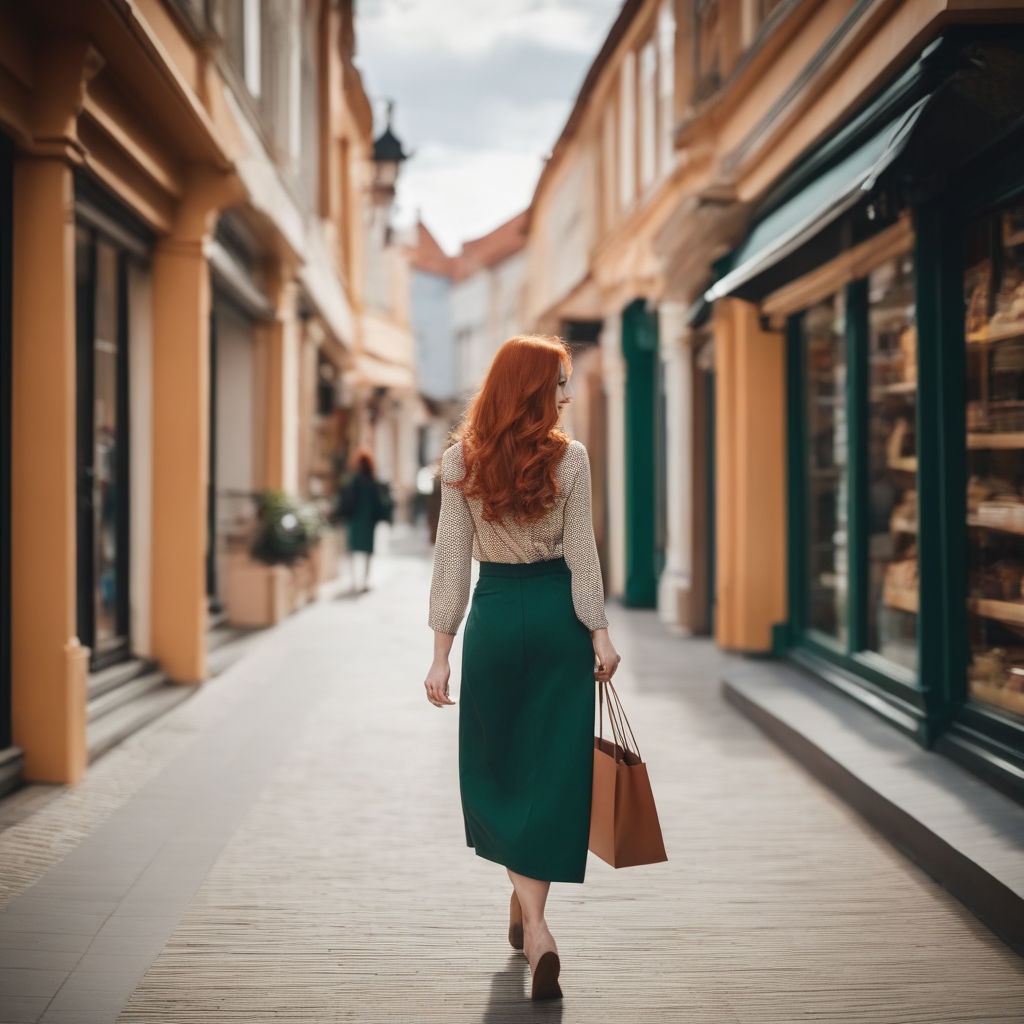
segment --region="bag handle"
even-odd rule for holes
[[[624,749],[628,748],[642,760],[638,744],[619,697],[613,685],[609,680],[608,685],[610,694],[609,705],[609,713],[612,714],[613,704],[611,698],[614,698],[614,709],[621,743]],[[627,733],[631,743],[627,743]]]
[[[638,745],[634,734],[616,690],[610,681],[599,681],[599,738],[603,740],[603,716],[605,695],[607,691],[609,721],[614,745],[624,753],[627,748],[642,760]],[[632,745],[627,745],[627,733]],[[621,760],[616,750],[616,761]]]

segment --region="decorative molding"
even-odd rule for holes
[[[727,179],[736,178],[741,166],[748,158],[752,157],[775,125],[809,88],[816,77],[823,69],[855,26],[879,0],[857,0],[818,50],[796,76],[788,87],[738,145],[722,160],[722,169]]]

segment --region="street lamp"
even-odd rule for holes
[[[389,206],[395,195],[395,187],[401,164],[410,156],[405,152],[401,142],[392,131],[392,120],[394,104],[393,100],[387,100],[387,117],[385,130],[374,142],[373,151],[374,173],[372,187],[375,201]]]

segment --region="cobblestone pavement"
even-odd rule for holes
[[[721,699],[717,679],[723,656],[708,642],[671,637],[652,614],[609,606],[612,634],[624,658],[616,681],[649,766],[670,859],[666,864],[615,871],[591,855],[585,885],[553,885],[548,918],[562,953],[564,1001],[533,1005],[527,1000],[528,966],[506,943],[509,884],[502,868],[477,857],[465,845],[457,790],[457,707],[438,711],[426,702],[421,684],[432,652],[426,618],[430,563],[424,546],[408,536],[385,542],[370,593],[333,595],[256,638],[240,661],[165,716],[99,760],[77,789],[22,791],[26,814],[0,833],[0,1021],[135,1022],[533,1021],[702,1022],[717,1024],[811,1021],[881,1024],[1024,1021],[1024,965],[968,912]],[[459,641],[453,651],[453,697],[458,700]]]

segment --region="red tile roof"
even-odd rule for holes
[[[456,259],[447,255],[426,226],[419,220],[417,226],[417,245],[411,249],[411,263],[414,268],[426,272],[450,277],[454,276]]]
[[[456,279],[462,279],[481,269],[490,267],[521,250],[526,244],[526,231],[528,211],[524,210],[486,235],[463,243],[457,262],[455,274]]]
[[[528,211],[524,210],[486,235],[464,242],[458,255],[448,256],[422,221],[417,222],[417,243],[411,250],[411,266],[421,271],[450,277],[454,280],[461,280],[482,269],[490,267],[521,250],[527,242],[526,231]]]

